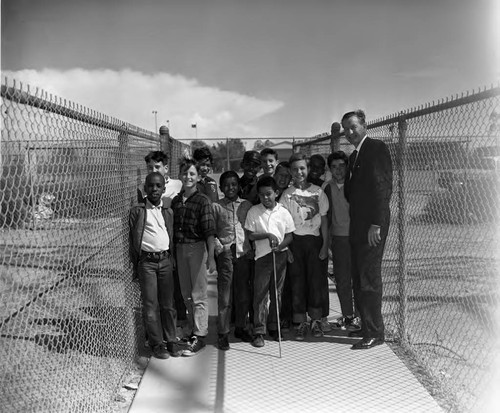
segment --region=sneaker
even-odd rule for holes
[[[355,317],[351,318],[352,317],[346,317],[347,322],[346,325],[347,330],[352,331],[357,331],[361,330],[361,321],[359,317]]]
[[[301,322],[297,328],[295,336],[296,340],[301,341],[303,341],[304,340],[306,335],[307,335],[308,325],[308,323],[306,322]]]
[[[335,321],[331,323],[331,326],[336,329],[346,330],[346,318],[342,317],[340,317],[335,320]]]
[[[173,357],[180,357],[183,353],[184,350],[181,348],[177,342],[168,342],[166,346],[168,353]]]
[[[321,328],[321,321],[319,320],[315,320],[311,321],[311,332],[314,337],[318,338],[323,336],[324,334]]]
[[[152,353],[153,357],[160,359],[167,359],[169,358],[169,354],[165,345],[163,344],[159,344],[161,345],[157,345],[153,348]]]
[[[252,346],[257,347],[263,347],[265,344],[262,334],[259,334],[255,335],[252,341]]]
[[[206,345],[202,337],[197,336],[193,336],[190,341],[190,343],[186,350],[185,349],[182,355],[185,357],[189,357],[195,355],[203,349]]]
[[[328,321],[327,317],[323,317],[321,320],[321,328],[323,332],[329,332],[333,329]]]
[[[217,345],[219,349],[224,351],[229,350],[230,346],[229,347],[228,335],[226,334],[220,334],[218,338],[218,342]]]
[[[251,342],[253,341],[253,337],[248,333],[248,331],[240,327],[238,328],[237,326],[234,331],[234,337],[240,339],[244,342]]]

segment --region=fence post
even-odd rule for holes
[[[336,152],[336,151],[340,150],[340,133],[341,127],[340,123],[337,122],[333,122],[331,126],[330,145],[331,149],[331,153]]]
[[[229,159],[230,154],[229,147],[229,138],[226,138],[226,149],[227,167],[227,171],[231,170],[230,161],[230,157]]]
[[[169,165],[168,164],[169,171],[169,175],[171,175],[173,170],[173,162],[174,162],[172,154],[172,147],[173,145],[171,136],[170,138],[169,128],[163,124],[159,129],[160,141],[159,140],[160,150],[168,155],[168,159]]]
[[[401,344],[405,348],[408,344],[407,327],[406,323],[407,319],[407,278],[406,245],[405,241],[406,223],[406,203],[405,188],[406,190],[405,176],[407,164],[407,141],[406,136],[407,126],[407,122],[402,113],[398,122],[399,143],[396,161],[396,165],[398,172],[398,267],[398,282],[399,302],[400,306],[399,311],[400,320],[399,318],[398,332]]]

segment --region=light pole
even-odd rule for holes
[[[155,122],[155,133],[159,132],[158,131],[157,122],[157,113],[158,113],[155,109],[154,111],[153,109],[152,114],[154,114]]]

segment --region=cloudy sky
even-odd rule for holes
[[[307,0],[30,0],[2,0],[1,70],[2,74],[150,130],[155,128],[153,111],[157,111],[158,126],[169,120],[174,137],[194,138],[192,123],[198,124],[198,137],[297,137],[312,136],[329,130],[330,124],[348,110],[364,107],[370,120],[451,95],[500,81],[499,26],[499,2],[495,0]]]

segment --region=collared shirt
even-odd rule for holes
[[[284,239],[285,234],[295,231],[293,219],[289,212],[278,202],[275,207],[271,210],[260,204],[252,206],[248,212],[244,227],[249,231],[255,233],[271,233],[277,237],[279,243],[281,243]],[[272,252],[269,241],[269,239],[255,240],[255,260],[256,260]]]
[[[326,215],[328,211],[329,205],[327,197],[321,188],[311,183],[308,187],[303,189],[293,186],[286,189],[283,193],[280,199],[280,203],[289,211],[293,218],[296,229],[294,232],[297,235],[320,235],[321,217]]]
[[[336,236],[349,236],[349,230],[350,219],[349,214],[349,204],[346,199],[344,193],[344,184],[339,184],[332,180],[324,184],[324,190],[327,195],[330,190],[331,202],[329,210],[329,216],[331,223],[330,234]]]
[[[354,164],[356,160],[358,155],[359,155],[359,152],[362,146],[362,145],[366,139],[367,137],[367,135],[365,135],[360,142],[356,147],[355,149],[357,152],[356,158],[354,160]]]
[[[211,235],[215,235],[215,222],[213,212],[210,201],[207,196],[196,191],[185,200],[183,200],[184,191],[181,191],[172,201],[172,209],[174,213],[174,236],[175,242],[184,243],[192,243],[205,240]]]
[[[234,201],[230,201],[228,198],[224,198],[211,205],[213,206],[217,237],[223,246],[226,247],[235,244],[236,248],[236,256],[239,257],[247,253],[250,249],[250,244],[245,233],[244,226],[247,214],[252,205],[249,201],[238,198]]]
[[[201,193],[205,194],[209,198],[211,202],[215,202],[218,201],[219,197],[218,192],[217,185],[216,181],[212,178],[208,176],[205,177],[200,179],[197,184],[197,188]]]
[[[146,198],[146,220],[141,245],[141,249],[148,252],[158,252],[168,250],[170,246],[170,241],[162,213],[162,200],[158,206],[155,206]]]

